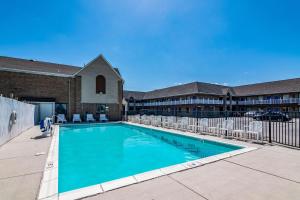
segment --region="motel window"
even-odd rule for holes
[[[97,104],[97,114],[107,114],[108,112],[109,107],[107,105],[103,104],[99,104],[98,106]]]
[[[101,93],[104,94],[106,93],[106,81],[104,76],[102,75],[98,75],[96,78],[96,92],[97,94]]]
[[[55,111],[56,115],[59,114],[63,114],[67,115],[67,104],[61,103],[56,103],[55,106]]]

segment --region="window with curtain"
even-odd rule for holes
[[[106,93],[106,81],[104,76],[102,75],[98,75],[96,78],[96,92],[97,94],[101,93],[104,94]]]

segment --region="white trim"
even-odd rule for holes
[[[59,143],[59,127],[58,125],[54,125],[54,129],[51,143],[50,148],[48,154],[48,156],[44,169],[43,177],[41,181],[40,187],[39,194],[37,199],[39,200],[43,199],[44,200],[52,199],[54,200],[58,200],[58,173]]]

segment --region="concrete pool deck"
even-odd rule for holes
[[[184,171],[171,174],[103,193],[86,199],[153,199],[299,199],[300,191],[300,151],[279,146],[259,145],[244,143],[249,146],[259,147],[258,149],[244,154],[239,155]],[[52,138],[30,139],[40,135],[39,127],[34,127],[0,147],[0,195],[1,199],[36,199],[38,195],[41,180],[51,140]],[[35,154],[41,152],[46,152],[45,155],[36,156]],[[238,144],[243,142],[228,140]],[[215,137],[211,137],[220,140],[224,140]]]
[[[36,199],[39,189],[47,157],[47,153],[49,149],[50,144],[52,137],[42,138],[40,137],[41,133],[38,126],[36,126],[24,132],[7,143],[0,147],[0,199],[7,200],[13,199],[15,200]],[[40,155],[36,155],[37,153],[41,153],[44,152],[45,154]]]

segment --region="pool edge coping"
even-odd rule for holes
[[[54,125],[54,127],[51,144],[48,152],[48,156],[45,165],[42,178],[41,181],[37,200],[57,200],[58,198],[58,175],[59,145],[59,125]]]
[[[201,137],[201,135],[196,133],[179,131],[178,130],[168,129],[160,127],[155,127],[153,126],[119,121],[121,122],[111,122],[114,123],[121,123],[156,130],[169,132],[175,134],[186,136],[199,139],[203,139],[216,142],[237,146],[244,147],[240,149],[224,153],[190,161],[153,170],[114,180],[77,189],[68,191],[61,193],[58,192],[58,166],[59,129],[59,125],[56,125],[50,147],[41,183],[40,188],[38,199],[39,200],[78,199],[96,195],[99,194],[131,185],[140,183],[146,181],[178,172],[187,170],[198,167],[221,160],[238,155],[252,151],[258,149],[257,147],[252,147],[245,145],[237,144],[231,141],[220,140],[217,138],[213,138],[209,139]],[[57,174],[57,177],[52,178],[53,174]],[[52,162],[52,166],[49,170],[49,164],[51,165]]]

